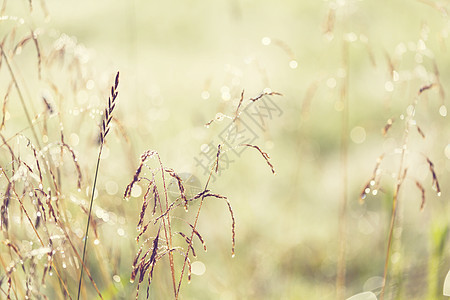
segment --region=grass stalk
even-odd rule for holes
[[[97,182],[98,174],[101,158],[101,156],[106,137],[109,132],[110,128],[110,123],[112,119],[112,114],[115,107],[115,101],[118,94],[117,90],[119,81],[119,71],[115,78],[115,82],[111,89],[111,95],[108,100],[108,104],[103,116],[102,123],[100,130],[100,143],[98,156],[96,166],[93,184],[90,201],[88,215],[87,223],[84,237],[84,243],[81,262],[84,267],[88,238],[90,223],[91,218],[96,186]],[[83,273],[84,268],[83,268],[81,268],[78,286],[77,299],[80,299],[80,295],[82,283]],[[103,299],[100,293],[98,291],[100,298]]]
[[[22,106],[31,130],[39,149],[41,149],[40,143],[30,115],[26,106],[24,98],[13,71],[11,65],[9,61],[9,59],[4,51],[3,47],[0,44],[0,50],[8,68],[8,70],[16,88]]]
[[[157,154],[158,159],[160,166],[162,175],[162,179],[165,196],[165,202],[167,214],[165,218],[163,218],[163,225],[167,243],[168,250],[172,249],[173,242],[172,241],[172,235],[171,228],[169,207],[167,189],[165,180],[164,169],[159,154]],[[177,298],[178,296],[178,291],[176,287],[175,270],[172,250],[168,252],[169,257],[170,271],[171,269],[172,284],[174,292],[174,297]],[[161,213],[163,213],[162,208],[161,201],[160,204]],[[166,225],[166,219],[167,221],[167,228]]]
[[[99,164],[100,166],[101,155],[103,147],[103,142],[100,146],[98,157],[97,161],[96,168],[91,196],[89,209],[87,222],[85,232],[84,244],[83,249],[82,255],[81,262],[84,267],[85,264],[85,260],[87,244],[89,231],[91,215],[92,213],[92,209],[95,191],[98,176]],[[82,282],[84,268],[82,268],[80,272],[79,284],[78,285],[77,299],[80,299],[80,294]],[[102,298],[101,294],[99,298]]]
[[[342,125],[341,134],[341,157],[342,179],[342,194],[339,208],[338,231],[338,238],[339,242],[337,268],[336,287],[337,299],[341,300],[345,298],[346,274],[346,252],[347,218],[348,179],[348,172],[347,168],[348,164],[348,138],[349,116],[348,94],[349,88],[349,65],[348,42],[344,40],[343,49],[343,62],[346,74],[341,92],[341,96],[340,100],[343,105]]]
[[[19,203],[22,210],[27,218],[28,221],[32,227],[32,228],[42,247],[45,247],[45,245],[33,222],[24,205],[21,199],[21,198],[13,188],[13,191]],[[64,290],[70,299],[72,299],[65,283],[60,274],[53,261],[52,262],[52,266]],[[3,174],[7,180],[10,185],[12,183],[11,182],[5,171],[3,167],[0,167],[1,170]]]
[[[190,242],[188,246],[184,255],[184,261],[178,285],[175,296],[175,299],[178,300],[181,287],[182,281],[187,263],[188,259],[189,253],[192,247],[191,246],[194,236],[198,222],[200,214],[206,195],[206,193],[203,193],[199,205],[194,222],[192,226],[192,232],[189,240]],[[218,161],[219,155],[218,153],[217,158],[217,159],[211,170],[203,191],[207,191],[209,183],[212,177],[212,175],[218,164]],[[219,148],[220,150],[220,145]]]
[[[409,134],[409,118],[405,121],[406,126],[403,139],[403,145],[402,149],[399,169],[398,174],[394,192],[392,200],[392,208],[388,239],[386,253],[384,268],[382,286],[380,293],[380,300],[384,299],[388,274],[390,254],[390,251],[392,247],[392,241],[393,235],[396,219],[398,207],[398,197],[401,186],[406,176],[407,169],[404,167],[404,163],[406,155],[408,138]]]

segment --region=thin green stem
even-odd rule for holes
[[[89,229],[91,216],[93,204],[96,185],[98,176],[98,172],[101,158],[101,155],[103,147],[103,142],[100,146],[97,162],[96,168],[93,185],[91,195],[88,217],[85,233],[84,244],[82,256],[82,262],[84,265],[86,252],[88,237]],[[83,267],[80,272],[80,275],[78,288],[77,299],[80,299],[80,294],[82,282],[83,272]]]
[[[402,184],[405,178],[406,174],[406,168],[404,167],[404,163],[406,155],[406,151],[408,142],[409,128],[409,121],[412,117],[408,117],[405,122],[405,130],[403,138],[403,143],[402,150],[398,175],[393,197],[392,210],[387,247],[385,261],[383,277],[383,285],[380,294],[380,300],[384,299],[385,290],[386,286],[389,266],[390,252],[392,245],[392,241],[395,223],[397,214],[398,206],[398,195]],[[417,102],[417,99],[414,103],[414,109]]]

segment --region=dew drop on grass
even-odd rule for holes
[[[291,60],[289,63],[289,67],[292,69],[296,69],[298,66],[298,62],[295,60]]]
[[[201,152],[205,153],[209,153],[208,152],[210,148],[208,144],[202,144],[200,148]]]
[[[349,32],[351,33],[347,33],[345,36],[345,39],[349,42],[353,42],[357,41],[358,37],[357,36],[354,32]]]
[[[442,117],[446,117],[447,115],[447,109],[445,105],[441,105],[439,109],[439,113]]]
[[[326,82],[327,87],[331,89],[335,88],[337,86],[337,82],[335,78],[331,77],[332,78],[329,78]]]
[[[392,82],[391,81],[387,81],[385,84],[385,90],[388,92],[393,92],[394,88],[394,86]]]
[[[210,98],[210,94],[209,92],[205,90],[205,92],[204,90],[201,94],[202,99],[206,100]]]
[[[231,99],[231,94],[228,92],[223,92],[221,95],[222,100],[227,101]]]
[[[196,261],[191,264],[192,274],[199,276],[203,275],[206,271],[206,267],[204,263],[200,261]]]
[[[94,245],[99,245],[100,243],[101,242],[97,239],[94,240]]]
[[[223,120],[225,116],[224,114],[219,112],[219,113],[216,114],[215,118],[217,121],[221,121]]]
[[[262,44],[266,46],[270,45],[271,43],[271,39],[268,37],[263,37],[261,41]]]
[[[113,276],[113,280],[117,283],[119,283],[121,280],[120,276],[116,274],[116,275]]]
[[[125,232],[123,228],[119,228],[118,227],[117,232],[119,236],[124,236],[125,234]]]
[[[399,74],[398,72],[394,70],[392,75],[394,82],[400,81],[399,80]]]
[[[141,196],[142,192],[142,188],[138,185],[134,185],[131,192],[131,196],[136,198]]]

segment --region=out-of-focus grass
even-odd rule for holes
[[[201,214],[199,228],[208,246],[208,253],[199,253],[198,259],[206,265],[205,275],[194,276],[191,284],[182,288],[183,299],[334,299],[338,240],[338,206],[342,192],[342,164],[340,153],[342,115],[340,92],[343,82],[343,40],[348,39],[349,48],[349,135],[355,127],[362,127],[365,135],[358,144],[350,135],[348,158],[347,297],[363,291],[369,278],[382,276],[394,181],[389,176],[397,171],[399,162],[390,156],[383,187],[377,196],[369,196],[363,206],[357,203],[362,188],[370,177],[377,157],[384,152],[391,153],[401,145],[402,125],[399,119],[422,86],[435,82],[433,64],[438,67],[445,92],[449,76],[447,51],[449,20],[442,12],[421,1],[392,1],[388,4],[368,1],[286,1],[282,3],[267,1],[198,1],[157,3],[141,1],[78,1],[71,3],[50,0],[46,2],[51,18],[46,24],[35,0],[33,13],[29,17],[27,1],[8,2],[8,12],[25,17],[27,27],[42,28],[41,45],[44,52],[51,48],[51,41],[64,33],[86,47],[89,60],[83,64],[86,78],[95,81],[95,88],[71,95],[69,86],[65,88],[61,107],[66,132],[73,132],[80,163],[88,176],[94,176],[89,169],[95,159],[95,137],[98,115],[81,117],[72,111],[82,108],[102,109],[111,74],[121,70],[120,98],[116,113],[130,141],[126,143],[120,135],[111,136],[101,172],[97,205],[118,218],[116,224],[102,224],[97,257],[109,252],[104,273],[92,266],[93,277],[120,275],[120,283],[99,279],[104,296],[128,298],[134,287],[128,280],[136,245],[133,239],[141,203],[135,197],[126,202],[121,199],[122,192],[131,179],[140,154],[147,149],[157,149],[166,165],[180,171],[193,173],[204,182],[206,177],[193,158],[199,155],[201,145],[219,141],[218,136],[228,120],[213,123],[208,130],[203,126],[219,112],[232,112],[243,88],[247,97],[252,97],[268,87],[285,95],[272,98],[284,113],[272,119],[266,132],[258,131],[258,144],[271,155],[277,174],[274,178],[258,153],[247,150],[212,184],[215,191],[228,197],[233,205],[237,222],[237,250],[235,259],[230,258],[230,223],[228,213],[221,201],[209,200]],[[427,202],[424,211],[419,211],[421,196],[413,182],[406,182],[400,197],[400,220],[402,233],[390,276],[401,275],[401,285],[392,287],[389,291],[401,290],[402,299],[422,299],[428,292],[427,277],[442,282],[449,265],[448,242],[437,262],[432,228],[433,220],[440,219],[448,225],[449,210],[446,184],[450,167],[448,118],[439,115],[439,108],[449,100],[440,98],[435,87],[421,97],[416,114],[417,122],[426,134],[425,140],[411,131],[410,152],[427,154],[433,161],[442,187],[442,197],[434,197],[426,162],[410,163],[412,177],[425,181]],[[26,48],[15,62],[27,87],[30,100],[40,96],[39,85],[35,77],[35,57],[31,48]],[[168,266],[161,263],[157,268],[151,294],[158,299],[171,297]],[[21,109],[10,101],[8,109],[11,117],[4,129],[8,137],[25,126]],[[330,8],[336,8],[331,40],[324,33]],[[391,116],[397,119],[387,138],[382,138],[381,129]],[[53,80],[63,86],[70,74],[59,75],[55,66]],[[426,275],[428,263],[441,267],[439,276]],[[387,59],[393,61],[400,80],[393,80]],[[231,100],[223,102],[221,88],[230,87]],[[74,215],[83,216],[72,203],[68,208]],[[73,226],[82,228],[85,220],[80,217]],[[299,64],[294,70],[288,66],[292,59]],[[261,44],[264,37],[272,39],[270,45]],[[307,90],[315,84],[315,93],[309,96]],[[57,129],[58,122],[54,117],[49,123]],[[58,128],[48,139],[58,139]],[[2,65],[1,78],[9,78]],[[208,91],[210,97],[202,100],[203,91]],[[402,56],[397,55],[403,46],[406,50]]]

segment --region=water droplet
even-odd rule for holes
[[[121,279],[119,275],[114,275],[113,278],[114,281],[118,283],[122,280]]]
[[[100,243],[101,242],[97,239],[94,240],[94,245],[99,245]]]
[[[222,100],[227,101],[231,99],[231,94],[229,92],[225,92],[221,94],[221,96]]]
[[[207,144],[202,144],[200,148],[201,152],[206,153],[208,153],[210,149],[209,145]]]
[[[337,86],[337,82],[335,78],[332,77],[328,79],[326,83],[327,87],[328,87],[332,89],[336,87]]]
[[[289,67],[292,69],[296,69],[298,66],[298,62],[295,60],[291,60],[289,63]]]
[[[442,117],[446,117],[447,115],[447,109],[445,105],[441,105],[439,109],[439,113]]]
[[[216,114],[215,118],[217,121],[221,121],[223,120],[225,116],[224,114],[219,112],[219,113]]]
[[[125,232],[123,228],[119,228],[118,227],[117,232],[119,236],[124,236],[125,234]]]
[[[203,91],[201,94],[201,97],[206,100],[209,99],[210,95],[211,94],[207,91]]]
[[[393,92],[394,88],[394,86],[392,82],[391,81],[387,81],[385,84],[385,90],[388,92]]]
[[[266,46],[270,45],[271,43],[271,39],[268,37],[263,37],[261,41],[262,44]]]
[[[394,82],[400,81],[399,80],[399,74],[398,72],[394,70],[392,75]]]
[[[345,36],[345,39],[349,42],[355,42],[357,39],[357,35],[353,32],[349,32],[351,33],[347,33]]]
[[[138,185],[134,185],[131,192],[131,196],[136,198],[141,196],[142,192],[142,188]]]
[[[206,267],[204,263],[200,261],[196,261],[191,264],[192,274],[199,276],[203,275],[206,271]]]

